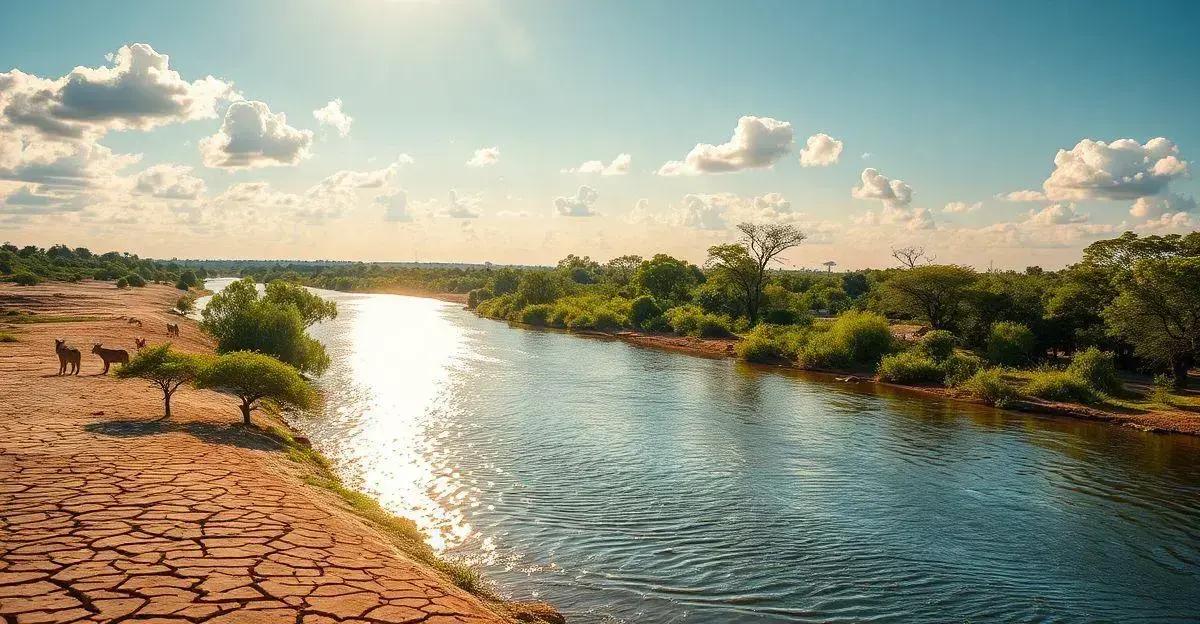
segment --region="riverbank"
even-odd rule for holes
[[[257,428],[243,428],[232,399],[212,392],[183,389],[174,397],[171,421],[161,421],[161,396],[144,384],[100,375],[99,359],[89,353],[92,343],[134,351],[134,338],[145,337],[150,345],[167,341],[166,323],[179,323],[182,335],[170,341],[180,350],[209,353],[213,346],[194,321],[169,313],[180,292],[164,285],[118,290],[110,283],[88,281],[23,287],[0,284],[0,330],[16,341],[0,343],[0,566],[0,621],[59,622],[158,619],[162,622],[277,622],[319,624],[338,621],[484,623],[559,619],[548,606],[502,603],[461,590],[445,573],[407,553],[424,546],[398,543],[411,537],[411,524],[382,512],[362,496],[345,490],[324,470],[320,458],[284,432],[280,420],[256,414]],[[53,339],[64,338],[83,354],[80,376],[58,376]]]

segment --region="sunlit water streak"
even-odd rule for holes
[[[333,357],[333,367],[319,382],[328,399],[325,411],[295,420],[348,482],[378,497],[387,508],[416,520],[439,551],[480,563],[507,595],[550,600],[578,622],[1180,622],[1200,619],[1200,442],[1195,438],[1148,434],[1097,423],[1034,418],[877,387],[830,383],[822,378],[643,349],[621,343],[510,328],[438,301],[388,295],[357,295],[320,291],[339,303],[340,317],[313,329]]]

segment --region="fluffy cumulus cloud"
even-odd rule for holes
[[[1164,216],[1178,214],[1196,212],[1197,202],[1194,197],[1171,193],[1167,193],[1162,195],[1142,197],[1138,198],[1131,206],[1130,213],[1134,217],[1151,220],[1160,219]]]
[[[317,122],[322,126],[327,126],[333,128],[342,137],[348,136],[353,122],[353,118],[345,113],[342,107],[343,105],[340,97],[330,101],[323,107],[313,111],[313,115]]]
[[[1055,168],[1043,185],[1047,199],[1057,201],[1072,201],[1093,199],[1116,200],[1130,200],[1163,193],[1170,182],[1188,174],[1189,162],[1180,159],[1178,147],[1170,140],[1163,138],[1154,138],[1142,145],[1132,139],[1120,139],[1110,143],[1088,139],[1083,140],[1070,150],[1060,149],[1054,159]]]
[[[409,204],[407,192],[401,189],[396,189],[388,193],[381,195],[376,198],[376,203],[384,208],[384,220],[391,222],[407,222],[412,220],[412,216],[409,211]]]
[[[999,194],[995,197],[1008,201],[1021,202],[1041,202],[1047,199],[1045,193],[1041,191],[1029,189],[1025,189]]]
[[[748,169],[770,167],[790,151],[793,141],[793,129],[790,123],[767,117],[743,116],[739,120],[732,137],[728,142],[719,145],[697,144],[682,161],[669,161],[659,169],[658,174],[666,176],[691,175],[738,172]]]
[[[498,146],[480,148],[475,150],[473,156],[466,162],[466,166],[478,168],[495,165],[500,161],[500,150]]]
[[[195,199],[205,192],[206,186],[203,180],[195,176],[191,175],[192,167],[174,164],[158,164],[150,167],[137,175],[134,182],[134,192],[139,194],[168,199]]]
[[[480,217],[479,206],[482,200],[478,194],[467,194],[461,195],[455,190],[451,190],[448,195],[448,205],[443,215],[451,218],[462,219],[474,219]]]
[[[604,176],[611,176],[628,174],[631,168],[631,155],[627,153],[623,153],[616,156],[607,166],[603,161],[597,160],[587,161],[576,167],[562,170],[563,173],[598,174]]]
[[[906,183],[901,180],[888,178],[873,168],[865,168],[861,174],[861,184],[852,188],[851,193],[853,198],[881,201],[887,208],[900,208],[908,206],[912,199],[912,188]]]
[[[117,180],[117,174],[122,170],[138,162],[142,156],[135,154],[117,154],[107,147],[91,141],[59,142],[45,142],[26,136],[5,136],[4,128],[0,128],[0,180],[18,181],[79,190],[87,188],[106,186]]]
[[[78,211],[83,207],[77,203],[68,203],[68,198],[58,195],[46,193],[46,188],[37,188],[28,185],[19,187],[0,199],[0,215],[13,215],[26,216]]]
[[[267,104],[259,101],[238,101],[232,103],[227,110],[222,125],[216,133],[201,140],[199,145],[205,166],[229,169],[244,169],[284,165],[293,165],[310,156],[313,133],[309,130],[300,130],[288,125],[285,113],[273,113]]]
[[[393,180],[403,166],[413,163],[413,158],[406,154],[401,154],[395,162],[381,169],[365,171],[349,170],[342,170],[328,176],[314,188],[329,192],[337,192],[355,189],[381,188]]]
[[[680,203],[663,212],[652,211],[648,199],[639,200],[631,212],[626,215],[625,220],[640,224],[656,224],[712,231],[723,231],[741,222],[764,223],[793,223],[807,230],[828,226],[806,220],[804,214],[794,210],[792,203],[779,193],[769,193],[757,196],[747,197],[731,193],[694,193],[685,195]]]
[[[1030,210],[1025,223],[1037,226],[1047,226],[1085,223],[1089,219],[1088,215],[1079,213],[1073,203],[1055,203],[1038,210]]]
[[[599,196],[596,190],[588,186],[584,185],[579,187],[575,195],[568,197],[558,197],[553,201],[557,215],[568,217],[585,217],[594,216],[598,214],[594,209],[594,205]]]
[[[832,165],[838,162],[843,149],[843,142],[823,133],[818,133],[808,138],[805,147],[801,150],[800,157],[801,165],[805,167],[823,167]]]
[[[952,214],[959,214],[972,213],[978,211],[982,206],[982,202],[969,203],[960,201],[946,203],[942,210],[943,213]]]

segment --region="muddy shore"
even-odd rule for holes
[[[168,312],[180,293],[165,284],[120,290],[111,283],[87,281],[75,284],[48,283],[33,287],[0,284],[0,330],[17,340],[0,343],[0,622],[99,622],[122,621],[319,624],[339,622],[419,622],[446,624],[556,621],[559,616],[548,606],[499,602],[461,590],[447,576],[400,550],[391,534],[333,491],[309,485],[323,475],[305,458],[313,454],[293,442],[280,420],[255,414],[256,428],[242,428],[233,399],[216,393],[185,388],[174,396],[171,421],[161,421],[161,394],[141,382],[100,375],[100,359],[90,353],[93,342],[135,353],[134,338],[145,338],[150,345],[167,342],[166,323],[179,323],[182,336],[170,340],[175,347],[192,352],[211,352],[213,344],[195,322]],[[59,377],[53,339],[64,338],[83,353],[80,375]]]

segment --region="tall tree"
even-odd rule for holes
[[[1193,363],[1200,344],[1200,257],[1155,258],[1151,257],[1135,261],[1128,277],[1121,280],[1118,295],[1102,313],[1111,332],[1132,344],[1138,356],[1153,363],[1169,365],[1176,387],[1187,386],[1187,372]]]
[[[970,294],[969,290],[976,280],[976,273],[969,268],[955,265],[926,265],[898,271],[884,283],[885,301],[892,310],[902,312],[927,323],[934,329],[951,329],[954,324]]]
[[[742,235],[738,243],[718,245],[708,248],[708,266],[718,272],[725,274],[739,289],[742,295],[747,316],[752,326],[757,323],[766,279],[767,269],[772,262],[777,262],[782,253],[802,243],[808,236],[791,224],[762,224],[742,223],[737,226]]]

